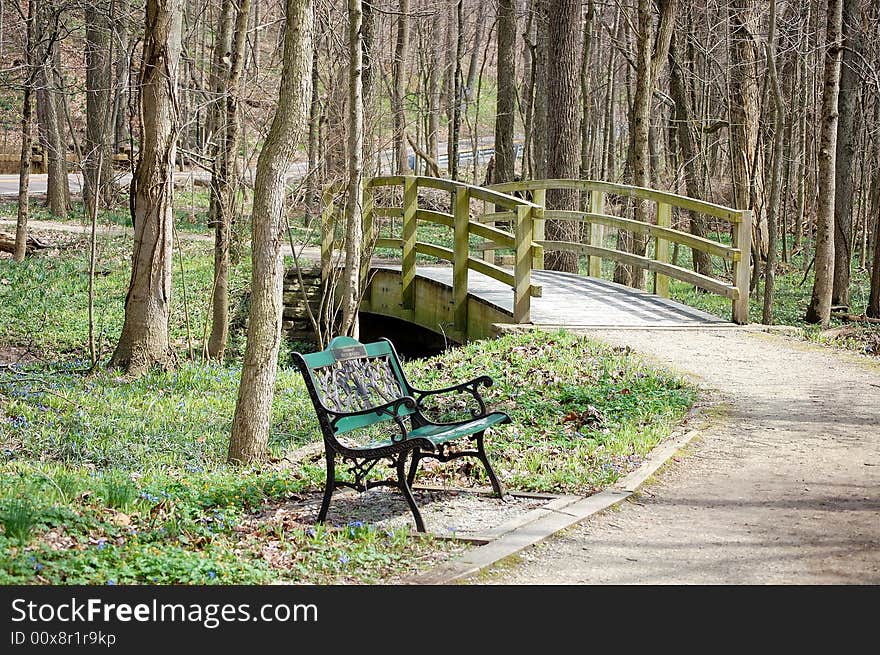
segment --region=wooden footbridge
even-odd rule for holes
[[[365,240],[375,246],[360,311],[396,318],[422,326],[458,343],[495,334],[502,325],[591,326],[714,326],[748,323],[751,213],[661,191],[604,182],[580,180],[539,180],[480,187],[445,179],[417,176],[385,176],[373,178],[364,186]],[[322,227],[322,277],[326,280],[338,266],[343,222],[332,190],[325,193]],[[669,299],[670,280],[677,280],[730,300],[731,322]],[[609,281],[616,264],[635,266],[650,272],[652,294]],[[577,254],[582,275],[544,270],[545,252],[564,251]],[[544,208],[548,190],[564,189],[579,193],[584,211],[564,211]],[[686,212],[701,214],[713,228],[716,239],[704,238],[673,227],[674,220]],[[581,224],[579,241],[546,240],[545,223],[550,220]],[[648,248],[643,256],[617,249],[617,231],[648,237]],[[709,254],[714,267],[711,277],[672,262],[689,261],[693,249]],[[632,203],[646,201],[653,205],[655,221],[647,224],[625,216]]]

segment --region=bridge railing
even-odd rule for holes
[[[378,249],[392,249],[400,252],[401,270],[401,307],[403,316],[415,311],[416,255],[421,254],[452,263],[453,272],[453,305],[454,329],[462,333],[467,332],[468,272],[473,270],[510,286],[513,293],[513,321],[527,324],[530,320],[530,298],[541,295],[541,288],[531,282],[532,264],[543,260],[542,247],[534,241],[534,224],[542,221],[543,207],[533,202],[498,191],[441,178],[396,175],[376,177],[366,182],[364,192],[364,239]],[[334,201],[334,190],[325,191],[322,219],[322,268],[329,269],[333,251],[339,244],[335,236],[338,219]],[[472,218],[471,204],[474,200],[489,203],[509,213],[511,230],[501,229]],[[470,246],[472,236],[514,253],[512,270],[481,258]],[[451,230],[451,248],[417,239],[419,223],[441,225]],[[431,189],[449,193],[449,212],[420,207],[419,189]]]
[[[555,179],[522,181],[495,185],[489,188],[507,194],[528,194],[534,203],[544,208],[547,191],[553,189],[575,190],[588,194],[587,211],[547,210],[539,214],[532,228],[536,244],[543,246],[543,252],[564,251],[586,255],[589,276],[601,277],[603,258],[654,272],[654,293],[668,298],[670,278],[684,282],[729,299],[732,304],[732,321],[741,324],[748,322],[750,274],[749,258],[751,247],[751,211],[735,209],[666,192],[600,181]],[[706,215],[725,222],[731,237],[731,244],[698,236],[672,227],[673,212],[675,208]],[[720,258],[725,265],[718,275],[709,276],[670,263],[670,244],[677,244]],[[652,201],[655,207],[655,225],[606,213],[606,200],[609,195]],[[645,235],[654,239],[653,257],[638,255],[607,246],[604,231],[606,227]],[[584,243],[568,241],[550,241],[545,238],[545,220],[573,221],[589,225]],[[486,212],[481,220],[489,225],[514,221],[515,216],[509,211]],[[534,268],[543,268],[542,259],[536,259]]]

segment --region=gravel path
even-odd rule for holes
[[[686,374],[709,391],[710,400],[722,403],[720,412],[690,445],[630,500],[536,546],[470,582],[480,584],[880,584],[880,365],[875,361],[828,350],[784,336],[728,329],[713,331],[665,331],[637,330],[590,332],[596,337],[640,351],[664,366]]]

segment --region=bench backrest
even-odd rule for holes
[[[355,412],[377,407],[409,394],[409,387],[392,344],[387,340],[364,344],[350,337],[339,336],[333,339],[323,351],[301,355],[306,368],[303,372],[311,377],[310,394],[316,394],[320,404],[335,412]],[[377,412],[354,417],[342,417],[335,425],[335,434],[340,434],[392,419],[391,415]],[[407,415],[414,411],[401,408],[398,415]],[[322,411],[320,405],[315,403],[316,411]]]

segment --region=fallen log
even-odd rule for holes
[[[15,235],[2,232],[0,232],[0,251],[14,254],[15,250]],[[48,248],[50,244],[30,235],[26,239],[26,254],[30,254],[35,250]]]
[[[880,318],[872,318],[865,315],[859,315],[842,312],[831,312],[831,317],[850,322],[876,324],[880,324]]]

